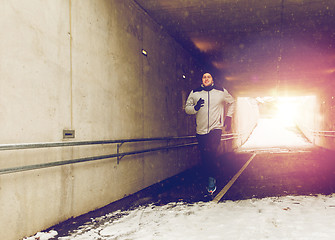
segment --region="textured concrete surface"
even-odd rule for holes
[[[46,1],[40,0],[29,2],[12,0],[0,2],[0,35],[0,76],[0,120],[2,128],[0,144],[40,143],[47,142],[106,140],[114,139],[183,136],[193,134],[194,122],[183,111],[183,92],[189,92],[191,83],[198,74],[200,65],[187,51],[153,21],[132,0],[66,1]],[[198,161],[191,149],[164,151],[164,152],[126,157],[118,165],[116,159],[111,159],[0,176],[1,239],[17,239],[70,218],[104,206],[157,182],[181,172],[195,165]],[[21,166],[116,153],[118,147],[114,144],[108,145],[4,151],[0,151],[0,169]],[[143,144],[124,144],[120,151],[129,151],[149,147]],[[75,129],[75,139],[63,139],[63,129]],[[148,53],[145,57],[141,51],[144,47]],[[166,142],[158,144],[166,146]]]

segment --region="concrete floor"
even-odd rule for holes
[[[296,149],[278,149],[258,150],[255,158],[254,158],[221,200],[235,200],[292,195],[305,195],[328,194],[334,193],[335,187],[335,165],[334,152],[314,147],[307,147]],[[101,216],[119,209],[131,209],[141,205],[152,204],[162,205],[172,202],[189,202],[210,201],[213,199],[206,196],[205,179],[201,176],[201,168],[195,168],[155,185],[129,197],[98,210],[67,221],[51,228],[55,230],[59,233],[58,237],[67,234],[82,224],[94,217]],[[218,158],[219,168],[221,174],[218,178],[218,189],[216,195],[224,187],[249,159],[253,152],[247,151],[241,151],[223,155]]]
[[[330,194],[335,192],[335,153],[324,149],[316,148],[306,148],[304,149],[297,149],[289,151],[277,152],[259,152],[245,171],[223,198],[232,200],[252,198],[259,198],[289,195],[301,195]]]
[[[277,129],[277,134],[273,135],[274,125],[267,120],[262,122],[262,128],[257,128],[244,146],[235,152],[222,154],[217,159],[217,194],[226,186],[230,185],[229,183],[255,152],[256,155],[223,196],[220,201],[295,195],[302,195],[331,194],[335,192],[335,152],[316,147],[307,141],[296,128],[284,127]],[[66,235],[84,223],[96,217],[102,216],[119,209],[127,210],[135,208],[141,205],[151,204],[162,205],[172,202],[185,202],[189,203],[210,201],[214,198],[206,196],[206,186],[207,180],[203,177],[199,166],[141,191],[100,209],[62,223],[51,228],[58,232],[58,237]],[[288,138],[292,144],[288,144]],[[279,122],[275,122],[276,127]]]

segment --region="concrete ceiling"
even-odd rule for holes
[[[225,85],[238,95],[253,96],[273,95],[277,93],[294,95],[309,94],[321,86],[327,85],[335,76],[335,0],[330,0],[135,0],[151,17],[183,45],[209,65],[217,69],[216,78],[223,80]]]

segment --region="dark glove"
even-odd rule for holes
[[[226,116],[224,122],[224,126],[226,131],[230,131],[231,127],[231,123],[232,117]]]
[[[197,103],[194,107],[195,110],[198,111],[199,111],[200,108],[204,106],[204,99],[200,98]]]

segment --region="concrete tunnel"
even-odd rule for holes
[[[297,105],[294,110],[297,126],[313,144],[334,151],[334,104],[334,44],[298,48],[299,42],[291,48],[281,48],[282,65],[278,66],[278,54],[259,47],[259,41],[247,48],[238,45],[247,52],[243,59],[256,55],[263,49],[268,55],[262,55],[268,63],[254,61],[244,72],[239,64],[231,65],[232,72],[220,71],[210,64],[202,54],[193,50],[167,27],[163,26],[143,1],[122,0],[76,1],[43,1],[25,2],[14,0],[1,2],[0,74],[1,78],[0,97],[1,140],[0,145],[0,185],[1,239],[20,239],[61,222],[102,207],[198,165],[200,161],[196,149],[194,118],[184,113],[185,102],[190,90],[199,84],[204,69],[212,69],[219,83],[224,85],[236,99],[237,105],[231,132],[224,134],[221,149],[224,153],[234,151],[246,142],[260,118],[260,109],[267,97],[278,99],[290,97],[290,105]],[[297,71],[291,71],[296,63],[293,57],[285,62],[284,54],[292,53],[293,48],[300,55],[298,69],[303,72],[308,68],[308,76],[296,77]],[[250,68],[266,74],[249,79]],[[333,19],[334,5],[325,1],[328,11]],[[322,32],[330,32],[333,40],[335,31],[325,27]],[[197,37],[194,45],[202,49],[201,41]],[[283,41],[281,47],[293,43]],[[293,75],[295,80],[287,81]],[[268,80],[274,75],[274,81]]]

